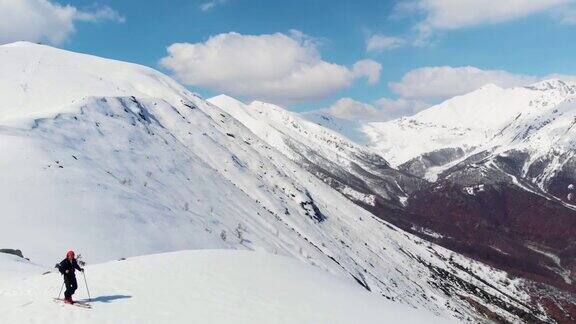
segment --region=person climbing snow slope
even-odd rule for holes
[[[77,260],[76,260],[74,251],[68,251],[65,259],[61,261],[58,265],[58,269],[63,276],[66,289],[64,294],[66,303],[73,304],[72,296],[78,287],[76,278],[75,274],[75,270],[84,271],[84,269],[79,266]]]

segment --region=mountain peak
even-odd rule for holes
[[[234,97],[224,94],[219,94],[219,95],[209,98],[208,101],[213,102],[232,102],[236,103],[245,104],[244,102]]]
[[[115,97],[130,96],[167,99],[174,104],[180,101],[182,96],[187,97],[193,95],[176,82],[163,74],[150,68],[135,64],[92,56],[28,42],[17,42],[0,46],[0,60],[3,64],[0,74],[0,80],[11,80],[0,84],[0,93],[4,94],[0,106],[0,123],[16,121],[28,121],[32,119],[47,117],[62,112],[71,105],[89,97]]]
[[[498,90],[502,90],[502,87],[499,86],[494,83],[487,83],[478,89],[477,91],[483,91]]]
[[[17,42],[8,43],[0,45],[0,47],[25,47],[23,46],[30,47],[35,47],[33,46],[42,47],[51,47],[49,46],[37,43],[26,41],[15,41]]]
[[[90,57],[97,59],[104,60],[104,58],[82,53],[74,52],[56,47],[45,44],[32,42],[28,41],[17,41],[12,43],[0,44],[0,50],[3,50],[7,52],[14,52],[31,54],[36,53],[44,53],[49,52],[54,53],[54,55],[79,55]]]
[[[263,102],[264,101],[255,100],[250,103],[249,108],[257,110],[263,113],[269,113],[274,112],[282,114],[289,114],[293,113],[289,111],[283,107],[275,104]]]

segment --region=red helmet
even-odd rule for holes
[[[72,257],[76,256],[75,255],[74,251],[71,250],[67,252],[66,256],[67,258],[71,256]]]

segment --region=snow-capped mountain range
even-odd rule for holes
[[[496,189],[503,193],[503,185],[521,191],[553,209],[532,216],[532,218],[551,217],[545,220],[531,219],[527,215],[518,217],[523,232],[533,232],[523,239],[523,245],[543,255],[550,253],[561,260],[552,258],[553,265],[568,284],[572,284],[576,270],[576,213],[576,193],[574,189],[576,182],[576,84],[557,80],[548,80],[526,87],[504,89],[490,85],[468,94],[454,98],[413,116],[385,123],[369,123],[362,128],[373,139],[373,147],[402,170],[435,182],[437,186],[444,184],[456,185],[471,195]],[[528,215],[535,205],[520,204],[515,208]],[[535,234],[537,226],[542,233]]]
[[[0,207],[0,248],[19,248],[36,263],[53,264],[67,248],[75,247],[94,263],[138,255],[187,249],[234,249],[261,250],[299,260],[371,291],[375,297],[388,299],[438,316],[464,321],[547,322],[571,316],[549,305],[569,305],[571,297],[552,290],[553,301],[535,298],[529,289],[542,289],[538,285],[429,242],[435,238],[445,246],[443,228],[431,222],[418,206],[438,188],[407,168],[391,166],[386,160],[389,149],[364,147],[335,132],[278,107],[258,102],[247,105],[225,95],[205,101],[163,74],[146,67],[23,42],[0,46]],[[526,191],[553,203],[561,214],[571,206],[569,201],[552,200],[552,194]],[[463,170],[442,164],[438,179],[450,179]],[[475,156],[481,140],[448,161]],[[462,189],[464,197],[474,197],[480,189]],[[411,156],[392,158],[395,166],[419,155]],[[568,271],[563,263],[551,268],[555,271]],[[480,131],[470,130],[471,137]],[[570,280],[570,272],[562,275]]]
[[[461,154],[454,155],[454,159],[488,150],[498,152],[513,149],[531,150],[535,159],[545,156],[551,148],[567,151],[575,148],[570,136],[562,136],[562,131],[568,132],[574,120],[574,115],[571,102],[576,99],[576,84],[571,84],[558,80],[548,80],[526,87],[504,89],[494,85],[487,85],[471,93],[453,98],[413,116],[382,123],[368,123],[362,126],[362,130],[370,139],[370,146],[378,151],[396,167],[431,153],[449,149],[460,149]],[[427,171],[430,179],[434,180],[439,168],[431,168],[424,163],[423,170]],[[432,165],[436,167],[443,165]]]
[[[576,269],[576,158],[576,83],[557,80],[547,80],[529,86],[505,89],[490,84],[470,93],[453,98],[412,116],[386,122],[356,123],[340,123],[338,119],[321,112],[303,114],[307,119],[361,139],[366,147],[381,154],[392,166],[429,182],[412,194],[406,202],[408,217],[402,221],[383,217],[406,229],[412,228],[424,236],[430,231],[437,236],[433,241],[517,274],[527,275],[539,281],[550,283],[573,292]]]
[[[574,274],[576,270],[576,215],[572,201],[575,197],[576,167],[574,160],[576,110],[573,102],[576,95],[576,85],[557,80],[549,80],[526,87],[503,89],[491,84],[466,95],[456,97],[413,116],[382,123],[344,122],[322,111],[297,114],[273,105],[259,102],[244,104],[230,97],[220,96],[208,100],[229,112],[268,143],[373,214],[415,234],[509,271],[514,274],[524,276],[574,292]],[[392,161],[392,165],[373,169],[357,161],[358,151],[367,156],[379,155]],[[306,141],[320,138],[321,142],[334,144],[345,158],[332,156]],[[319,155],[323,158],[310,159],[305,157]],[[339,161],[332,164],[316,161]]]

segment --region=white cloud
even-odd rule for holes
[[[393,37],[380,35],[376,34],[369,37],[366,41],[366,50],[370,52],[378,51],[395,49],[403,46],[407,44],[407,42],[405,39],[398,37]]]
[[[377,108],[370,104],[365,103],[354,100],[350,98],[341,98],[324,111],[338,118],[349,120],[371,120],[379,117],[381,113]]]
[[[416,13],[421,13],[424,17],[414,27],[415,35],[410,36],[406,43],[415,46],[425,46],[430,44],[431,37],[439,31],[452,30],[483,25],[504,23],[539,13],[549,13],[562,23],[569,24],[573,23],[575,16],[568,13],[575,10],[572,4],[576,4],[576,0],[455,0],[404,0],[397,5],[394,16],[412,16]]]
[[[389,85],[394,92],[404,98],[432,101],[436,101],[445,99],[475,90],[487,84],[492,83],[502,87],[509,87],[526,85],[538,81],[539,78],[532,76],[513,74],[505,71],[497,70],[483,70],[472,66],[460,67],[441,66],[439,67],[425,67],[412,70],[407,73],[397,82],[391,82]]]
[[[433,30],[442,29],[454,29],[484,24],[493,24],[506,22],[559,7],[573,2],[573,0],[486,0],[480,1],[476,0],[420,0],[411,3],[409,7],[426,12],[426,18],[420,23],[420,28]]]
[[[106,20],[108,20],[122,23],[125,22],[125,17],[113,9],[107,6],[97,6],[91,11],[82,11],[76,10],[76,14],[75,19],[80,21],[91,22],[96,22]]]
[[[381,64],[369,59],[365,59],[357,62],[353,65],[352,70],[354,76],[361,78],[366,76],[368,84],[374,84],[378,82],[380,78],[381,67],[382,68]]]
[[[356,121],[385,121],[408,115],[412,115],[430,106],[430,105],[424,102],[416,100],[398,99],[391,99],[383,97],[372,103],[365,103],[349,98],[341,98],[329,107],[322,110],[333,116],[342,119]]]
[[[375,103],[379,108],[386,112],[388,119],[398,118],[399,117],[408,115],[412,115],[427,108],[431,106],[430,104],[424,101],[419,100],[407,99],[403,98],[395,99],[391,99],[385,97],[378,99]]]
[[[212,0],[210,1],[209,1],[202,3],[199,7],[201,11],[205,12],[209,11],[218,6],[225,4],[228,1],[226,0]]]
[[[244,35],[232,32],[213,36],[203,43],[177,43],[167,47],[168,55],[160,60],[161,65],[172,71],[179,80],[189,85],[203,87],[248,99],[257,99],[282,104],[296,103],[324,98],[338,90],[350,86],[355,80],[366,77],[369,83],[378,82],[380,74],[380,64],[370,60],[359,61],[351,68],[322,60],[315,40],[294,30],[290,35],[280,33],[260,35]]]
[[[76,21],[95,22],[105,20],[110,20],[122,22],[125,20],[119,13],[108,7],[104,6],[96,7],[92,10],[88,11],[83,11],[69,5],[63,5],[47,0],[0,0],[0,43],[5,43],[23,40],[37,42],[41,41],[53,44],[59,44],[65,41],[75,30],[75,25]]]

